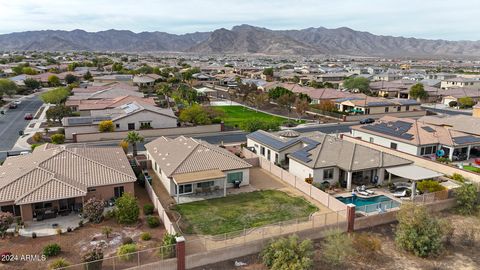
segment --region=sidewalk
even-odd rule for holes
[[[31,145],[27,142],[29,138],[31,138],[36,132],[40,132],[44,131],[44,129],[40,127],[42,123],[46,121],[46,112],[49,108],[53,106],[52,104],[44,104],[38,109],[41,110],[44,108],[41,114],[38,119],[32,119],[24,130],[24,135],[20,136],[17,141],[12,150],[31,150]],[[52,131],[53,131],[59,128],[57,127],[53,127],[55,128],[48,128]],[[37,111],[34,116],[39,112]]]

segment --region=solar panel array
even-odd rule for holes
[[[106,120],[110,120],[110,117],[106,116],[101,116],[95,117],[87,116],[85,117],[69,117],[67,120],[68,124],[71,125],[82,125],[91,124],[95,122],[98,122]]]
[[[479,137],[468,135],[469,136],[464,136],[453,138],[454,143],[459,144],[476,143],[480,143],[480,137]]]
[[[257,131],[246,136],[249,138],[255,140],[261,143],[266,145],[275,150],[280,150],[284,148],[299,142],[299,138],[292,139],[286,142],[278,139],[259,131]]]
[[[396,121],[394,122],[379,122],[374,124],[363,126],[361,127],[364,129],[391,136],[394,137],[407,140],[413,140],[413,135],[411,134],[406,133],[412,127],[412,123],[410,123],[402,121]]]
[[[432,133],[435,132],[435,129],[432,128],[428,126],[424,126],[421,128],[428,132]]]
[[[307,163],[311,161],[312,159],[310,158],[311,154],[308,152],[316,148],[320,143],[320,142],[313,140],[309,139],[309,142],[307,146],[291,154],[290,155],[290,156],[300,160],[301,161]],[[302,139],[306,139],[308,138],[304,138]]]

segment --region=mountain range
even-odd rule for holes
[[[256,54],[279,55],[341,55],[364,56],[409,56],[413,57],[432,56],[480,56],[480,41],[456,41],[434,40],[375,35],[368,32],[356,31],[345,27],[333,29],[328,29],[323,27],[298,30],[275,30],[247,25],[234,26],[231,30],[223,28],[208,32],[198,32],[178,35],[161,32],[146,32],[136,33],[125,30],[111,30],[96,32],[88,32],[81,30],[66,31],[56,30],[34,31],[20,32],[0,35],[0,50],[72,51],[107,51],[130,52],[186,52],[206,54]]]

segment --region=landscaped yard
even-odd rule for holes
[[[464,169],[467,170],[477,173],[480,173],[480,168],[473,166],[463,166]]]
[[[287,121],[287,118],[280,117],[271,115],[261,112],[257,112],[254,110],[249,109],[242,106],[215,106],[214,108],[224,113],[224,117],[222,119],[226,126],[235,127],[240,127],[244,121],[254,119],[258,119],[268,121],[276,121],[280,123]],[[298,123],[305,122],[302,121]]]
[[[196,233],[209,235],[213,235],[237,231],[254,227],[258,227],[282,221],[292,220],[296,218],[307,217],[311,214],[317,211],[317,207],[313,205],[301,197],[293,197],[283,192],[275,190],[264,190],[238,194],[225,197],[177,205],[175,209],[182,215],[182,219],[185,223],[182,229],[187,233]]]

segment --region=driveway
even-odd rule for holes
[[[27,113],[31,113],[34,115],[36,111],[40,108],[43,103],[38,96],[29,96],[22,99],[22,101],[16,109],[10,109],[6,111],[4,115],[0,115],[0,160],[3,160],[6,156],[6,152],[12,149],[16,142],[19,136],[19,131],[23,131],[30,122],[23,119],[24,115]]]

